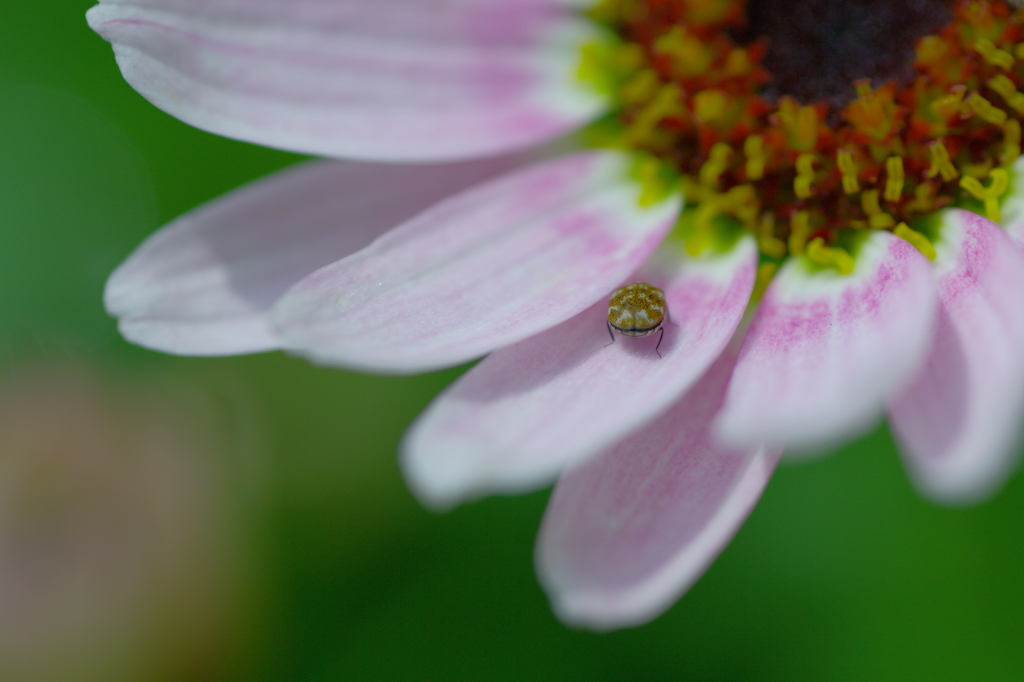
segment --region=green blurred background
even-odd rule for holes
[[[421,509],[403,486],[394,453],[404,427],[457,372],[410,378],[373,377],[315,368],[279,353],[223,359],[183,359],[134,348],[121,340],[100,305],[104,278],[146,235],[173,217],[254,178],[299,161],[300,157],[216,137],[190,128],[149,105],[122,80],[108,45],[85,26],[89,0],[0,0],[0,429],[0,588],[0,679],[5,680],[755,680],[1005,680],[1024,679],[1024,480],[1019,474],[992,502],[967,510],[938,509],[911,490],[885,428],[823,460],[780,468],[755,512],[723,555],[681,601],[651,625],[604,635],[568,629],[554,619],[532,572],[532,544],[548,493],[485,500],[439,516]],[[95,441],[90,460],[68,453]]]

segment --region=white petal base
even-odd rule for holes
[[[906,384],[923,360],[928,345],[937,301],[930,262],[908,243],[887,232],[873,232],[861,247],[853,274],[845,276],[833,269],[812,267],[804,258],[792,258],[779,272],[760,303],[742,347],[724,407],[715,427],[723,442],[736,446],[766,443],[805,452],[829,446],[869,429],[882,415],[887,398]]]

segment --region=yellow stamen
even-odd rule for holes
[[[883,229],[893,226],[895,222],[891,215],[882,211],[879,205],[879,190],[873,189],[862,192],[861,203],[862,209],[869,218],[868,223],[870,228],[875,229]]]
[[[725,19],[733,7],[733,3],[728,0],[700,0],[696,2],[683,3],[684,11],[682,18],[684,22],[697,25],[706,25],[719,23]],[[647,11],[648,3],[644,0],[632,0]]]
[[[714,53],[697,37],[688,33],[685,29],[679,26],[674,26],[671,31],[660,36],[655,42],[654,51],[659,54],[663,54],[672,58],[673,68],[680,76],[691,76],[704,73],[714,60]]]
[[[949,47],[940,37],[932,35],[924,37],[918,42],[917,49],[917,60],[924,64],[939,64],[945,59],[949,52]]]
[[[781,240],[774,236],[775,219],[773,214],[769,213],[765,213],[761,218],[758,226],[757,237],[759,248],[762,252],[771,257],[780,258],[786,254],[787,248],[786,244]]]
[[[742,76],[748,74],[752,69],[752,65],[746,51],[741,48],[735,48],[729,54],[726,60],[725,69],[727,74],[731,76]]]
[[[809,216],[808,211],[796,211],[791,218],[791,228],[788,243],[789,250],[791,254],[798,255],[804,253],[807,239],[810,233]]]
[[[602,91],[610,91],[613,86],[609,74],[617,74],[624,77],[638,70],[644,65],[646,58],[644,51],[638,45],[628,44],[609,45],[603,42],[588,42],[581,47],[581,59],[577,67],[576,76],[582,81],[590,83]]]
[[[620,70],[625,73],[631,72],[640,69],[646,62],[646,55],[644,51],[640,46],[635,44],[626,43],[617,45],[614,49],[612,55],[613,64]]]
[[[680,180],[680,188],[688,204],[695,205],[712,198],[717,194],[714,191],[700,184],[690,176],[683,176]]]
[[[1020,114],[1024,114],[1024,93],[1018,92],[1016,85],[1007,76],[1000,74],[988,80],[987,85],[994,91],[998,93],[1008,105]]]
[[[727,143],[721,142],[717,142],[712,147],[709,153],[709,158],[702,166],[699,172],[699,177],[700,183],[708,187],[717,187],[721,174],[727,169],[729,160],[733,154],[733,150]]]
[[[988,173],[992,181],[989,187],[985,187],[976,179],[972,177],[965,177],[960,180],[960,186],[978,199],[984,202],[987,217],[994,222],[1000,222],[1001,218],[998,198],[1008,189],[1009,181],[1007,171],[1001,168],[995,168]]]
[[[642,155],[634,161],[633,175],[640,184],[641,190],[637,203],[642,207],[648,207],[658,203],[672,193],[673,189],[671,184],[666,181],[663,164],[655,157],[648,155]]]
[[[746,174],[748,180],[759,180],[763,178],[766,162],[766,157],[764,152],[763,137],[759,135],[752,135],[747,137],[744,143],[744,153],[747,158],[745,170]]]
[[[1004,70],[1009,70],[1014,65],[1014,58],[1010,53],[996,47],[990,40],[983,38],[978,38],[974,44],[974,49],[990,64],[998,66]]]
[[[849,195],[860,191],[859,181],[857,175],[858,170],[851,151],[847,150],[837,150],[837,164],[841,172],[844,192]]]
[[[817,127],[818,121],[817,116],[817,112],[812,106],[803,106],[800,110],[798,117],[798,137],[803,143],[809,147],[813,147],[816,143],[817,137]]]
[[[986,158],[977,163],[966,163],[961,170],[963,175],[976,178],[980,180],[986,177],[995,165],[993,159]]]
[[[811,153],[804,153],[799,156],[796,163],[797,175],[794,181],[794,192],[798,198],[805,199],[812,196],[811,185],[814,179],[814,171],[813,167],[815,160],[815,155]]]
[[[967,98],[966,103],[974,113],[987,122],[1002,126],[1007,118],[1006,112],[996,107],[978,93],[973,93]]]
[[[584,44],[581,48],[581,58],[577,67],[576,76],[581,81],[598,84],[604,78],[606,70],[607,55],[607,51],[603,44],[591,43]]]
[[[931,106],[939,119],[945,121],[959,113],[964,113],[965,107],[963,100],[966,93],[966,86],[960,85],[952,86],[950,93],[934,101]]]
[[[729,212],[747,227],[754,228],[760,207],[756,190],[751,184],[733,186],[725,195],[725,210]]]
[[[738,185],[730,189],[726,194],[730,206],[740,205],[739,204],[757,201],[757,194],[755,189],[752,185],[746,184]]]
[[[818,125],[817,110],[811,106],[802,106],[794,99],[788,96],[781,98],[779,106],[779,119],[787,135],[788,142],[791,148],[797,151],[810,151],[816,146]]]
[[[643,107],[638,113],[633,123],[626,132],[627,140],[635,146],[641,146],[641,143],[649,139],[654,132],[656,126],[667,117],[684,113],[681,102],[681,92],[678,85],[672,83],[661,86],[653,100]]]
[[[867,87],[859,88],[860,96],[844,108],[842,115],[856,130],[872,138],[878,142],[884,142],[891,136],[898,131],[898,120],[897,116],[899,108],[894,99],[894,85],[890,84],[876,91],[872,91]]]
[[[726,110],[728,102],[725,94],[717,90],[710,89],[701,91],[694,96],[694,112],[699,120],[706,123],[710,123],[722,117]]]
[[[906,203],[903,210],[908,214],[913,213],[925,213],[933,211],[935,188],[928,182],[923,182],[914,188],[914,199]]]
[[[906,223],[902,222],[896,226],[894,233],[895,235],[903,239],[912,245],[931,261],[935,260],[937,254],[933,244],[925,235],[912,229]]]
[[[853,84],[858,97],[865,98],[871,96],[873,92],[870,79],[860,79]]]
[[[897,202],[901,197],[905,180],[903,163],[903,159],[898,156],[892,156],[887,159],[886,165],[887,171],[887,179],[885,191],[885,199],[890,202]]]
[[[872,229],[885,229],[891,227],[895,222],[891,215],[887,213],[879,213],[869,217],[869,227]]]
[[[635,73],[622,87],[620,91],[620,97],[625,104],[633,106],[651,101],[657,93],[660,86],[660,82],[656,72],[651,69],[644,69]]]
[[[689,237],[685,243],[684,247],[687,253],[693,257],[699,256],[711,243],[713,235],[713,219],[721,214],[720,205],[716,200],[702,202],[697,208],[694,215],[694,224],[697,232]]]
[[[752,302],[756,302],[760,301],[771,282],[778,269],[778,264],[770,262],[765,262],[758,266],[755,283],[751,298]]]
[[[855,264],[851,255],[841,248],[829,247],[825,246],[823,237],[817,237],[807,245],[807,254],[810,259],[818,264],[836,267],[842,275],[848,275],[853,272]]]
[[[861,197],[861,203],[862,209],[866,215],[870,216],[878,214],[882,212],[878,200],[878,195],[879,193],[877,189],[872,189],[864,192]]]
[[[927,173],[927,178],[932,178],[940,174],[945,182],[953,181],[959,174],[951,162],[948,151],[941,141],[935,141],[929,145],[929,150],[931,158],[931,166]]]
[[[1004,127],[1004,151],[999,160],[1004,164],[1009,164],[1014,162],[1021,154],[1021,126],[1019,121],[1015,119],[1010,119]]]
[[[720,215],[727,214],[733,215],[753,228],[759,208],[756,190],[750,185],[739,185],[724,193],[717,193],[684,177],[683,181],[684,193],[689,200],[699,195],[699,203],[693,216],[695,233],[689,237],[685,245],[685,250],[692,256],[696,256],[703,252],[711,243],[714,233],[714,219]]]
[[[753,229],[760,206],[755,188],[751,185],[746,184],[735,186],[725,193],[715,195],[714,200],[718,202],[720,211],[734,216],[747,226]]]

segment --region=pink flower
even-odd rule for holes
[[[607,103],[574,78],[580,47],[592,33],[566,0],[141,0],[97,5],[88,14],[90,25],[111,42],[126,79],[157,106],[200,128],[261,144],[361,161],[311,162],[250,185],[181,217],[150,238],[110,277],[105,300],[125,336],[140,345],[178,354],[217,355],[283,349],[332,366],[388,373],[425,372],[487,356],[435,400],[405,436],[402,457],[409,484],[426,504],[441,508],[480,494],[526,491],[559,477],[538,539],[537,568],[558,615],[566,622],[605,629],[647,621],[665,609],[696,580],[732,537],[761,494],[783,450],[817,452],[862,432],[887,413],[915,483],[940,503],[971,502],[991,493],[1010,472],[1024,398],[1024,194],[1015,185],[1002,203],[1002,226],[962,209],[938,213],[934,262],[891,231],[866,231],[851,275],[790,256],[743,324],[758,273],[758,242],[748,234],[688,256],[673,225],[683,203],[675,193],[655,202],[633,158],[621,151],[515,152],[560,135],[593,119]],[[657,358],[654,338],[607,342],[607,295],[622,283],[639,279],[664,289],[672,320]]]

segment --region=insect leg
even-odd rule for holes
[[[656,352],[660,358],[662,357],[659,350],[661,342],[662,342],[664,335],[664,327],[661,327],[660,332],[659,340],[656,346]]]
[[[615,342],[615,338],[611,327],[610,321],[607,321],[606,323],[609,334],[611,340],[609,344],[605,344],[604,348],[610,345],[611,345]]]

